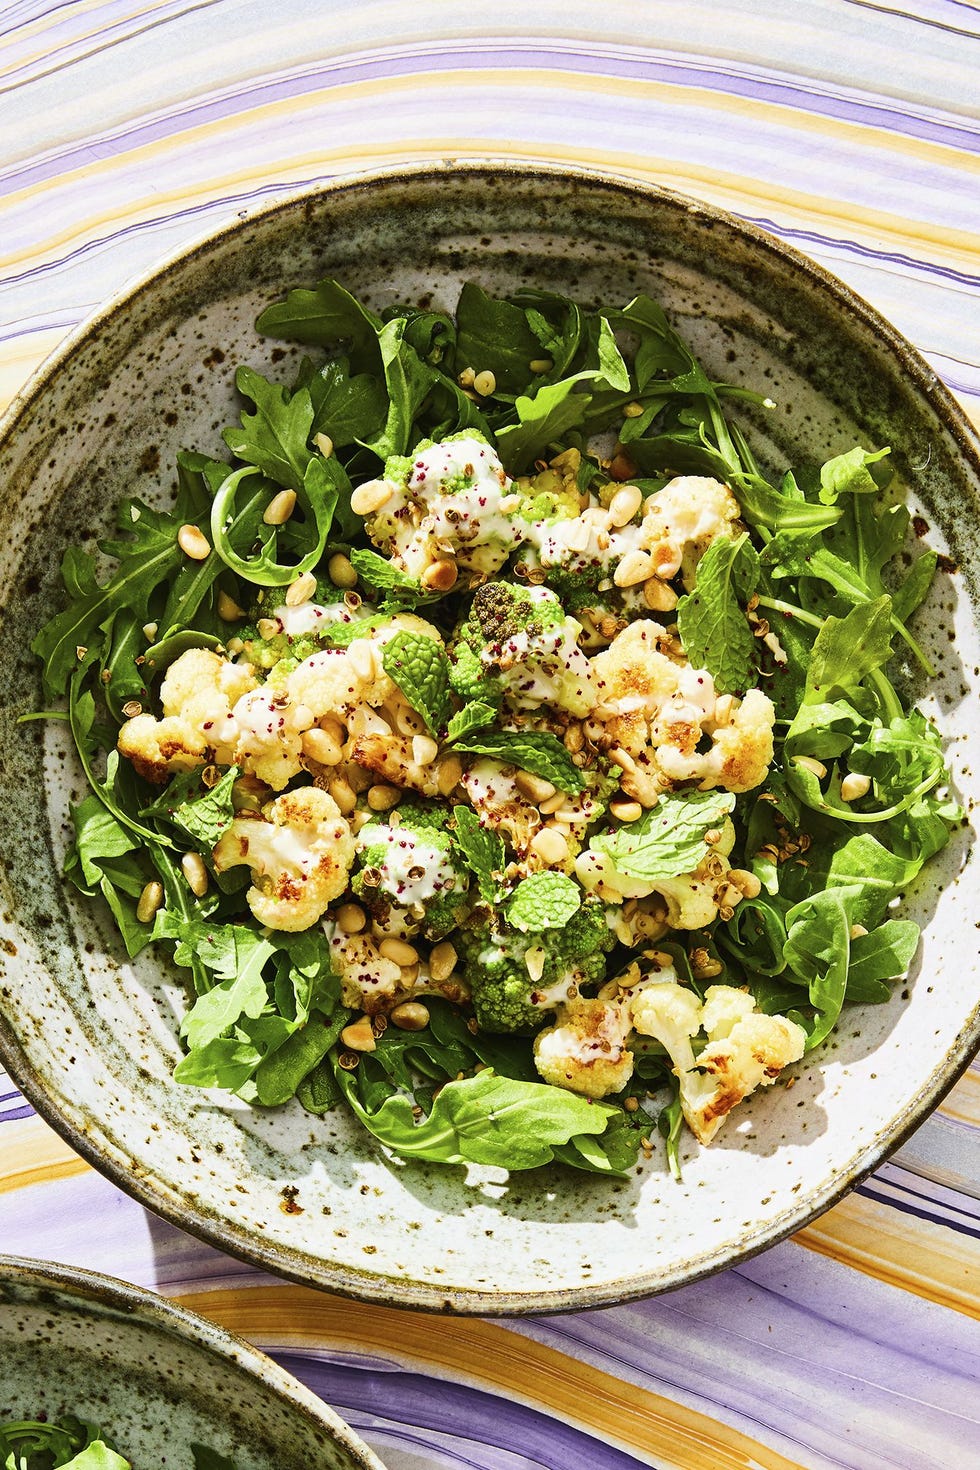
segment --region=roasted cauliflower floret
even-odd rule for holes
[[[702,1007],[695,993],[671,981],[642,989],[631,999],[630,1008],[635,1031],[658,1040],[669,1053],[679,1084],[681,1106],[685,1119],[701,1143],[709,1144],[732,1109],[758,1087],[772,1084],[785,1066],[803,1057],[807,1033],[786,1017],[758,1012],[751,995],[727,986],[709,986]],[[697,1054],[692,1041],[703,1032],[707,1040]]]
[[[556,1024],[539,1033],[534,1042],[535,1066],[543,1081],[592,1098],[601,1098],[620,1091],[630,1081],[634,1066],[634,1057],[627,1044],[632,1027],[628,1005],[619,999],[579,999],[565,1005],[559,1010]]]
[[[341,981],[341,996],[343,1004],[373,1016],[386,1014],[396,1005],[410,997],[440,995],[458,1006],[468,1000],[468,990],[456,972],[439,981],[434,980],[425,963],[403,967],[380,953],[377,939],[365,934],[348,935],[342,932],[331,920],[324,926],[329,941],[332,964]]]
[[[396,614],[388,623],[353,641],[346,647],[321,649],[299,664],[285,680],[285,693],[292,704],[307,708],[317,720],[326,715],[335,715],[347,722],[356,710],[364,706],[378,708],[396,697],[396,686],[384,669],[382,661],[384,645],[402,631],[429,638],[442,646],[442,636],[432,624],[412,614]]]
[[[685,587],[691,589],[697,564],[709,545],[720,537],[732,537],[738,533],[739,506],[728,487],[708,477],[684,476],[673,480],[645,500],[640,545],[650,554],[656,575],[667,581],[681,572]]]
[[[521,538],[505,506],[511,484],[494,449],[477,433],[469,431],[454,435],[437,444],[421,443],[412,456],[389,457],[382,477],[357,488],[352,503],[354,510],[365,515],[365,528],[372,542],[402,571],[435,590],[448,591],[456,579],[440,582],[436,567],[447,562],[450,576],[455,567],[486,575],[497,573]]]
[[[223,764],[233,764],[239,729],[232,712],[236,703],[254,689],[256,679],[251,669],[234,664],[208,649],[190,649],[178,657],[166,672],[161,688],[162,720],[142,713],[121,726],[117,743],[119,751],[145,779],[163,785],[174,772],[191,770],[211,760]]]
[[[212,856],[218,872],[244,863],[252,869],[253,883],[246,896],[249,907],[259,923],[276,930],[297,931],[308,929],[319,920],[331,902],[345,891],[355,856],[355,839],[332,797],[315,787],[305,787],[281,795],[263,807],[260,814],[236,817],[221,836]]]

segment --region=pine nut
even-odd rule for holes
[[[401,1029],[409,1031],[419,1031],[425,1028],[429,1023],[429,1012],[425,1005],[415,1001],[406,1001],[393,1008],[389,1018],[392,1023]]]
[[[637,418],[643,415],[644,409],[643,405],[638,402],[634,401],[625,405],[622,410],[624,418]]]
[[[731,869],[728,874],[729,882],[739,889],[743,897],[749,899],[757,897],[761,891],[761,882],[757,876],[749,870]]]
[[[440,761],[436,770],[437,787],[440,795],[444,797],[450,796],[461,780],[463,771],[462,763],[458,756],[450,755]]]
[[[180,548],[191,560],[203,561],[211,554],[211,547],[203,533],[195,524],[185,524],[178,530],[177,541]]]
[[[514,777],[514,784],[518,790],[536,804],[547,800],[556,794],[556,787],[547,780],[529,772],[519,770]]]
[[[270,640],[278,635],[282,630],[282,626],[277,618],[270,618],[262,617],[257,620],[256,627],[260,637],[265,640]]]
[[[345,1047],[354,1052],[370,1052],[376,1049],[376,1043],[372,1023],[369,1017],[365,1015],[356,1022],[345,1027],[340,1033],[340,1037]]]
[[[849,936],[851,940],[866,936],[869,932],[866,927],[859,923],[856,923],[850,926]]]
[[[341,746],[327,731],[315,727],[305,731],[302,736],[302,750],[304,755],[318,764],[332,767],[340,764],[344,758]]]
[[[677,594],[669,585],[654,574],[645,581],[643,589],[643,595],[646,605],[653,611],[667,612],[671,611],[676,607],[678,600]]]
[[[285,604],[289,607],[297,607],[309,602],[315,593],[317,586],[316,579],[311,572],[307,571],[290,584],[285,593]]]
[[[547,357],[531,360],[528,365],[531,372],[536,374],[549,372],[554,367],[554,363],[552,359]]]
[[[374,775],[354,762],[349,762],[345,772],[348,781],[355,793],[360,794],[367,791],[374,783]]]
[[[136,913],[137,920],[141,923],[150,923],[163,904],[164,892],[162,884],[158,881],[150,881],[144,886],[137,904]]]
[[[385,958],[402,968],[419,963],[419,953],[411,944],[396,938],[390,937],[381,941],[378,946],[379,953]]]
[[[398,788],[385,783],[376,783],[369,788],[367,794],[367,802],[372,811],[379,812],[386,812],[397,806],[402,796],[402,791]]]
[[[540,946],[533,946],[525,952],[525,966],[532,982],[537,983],[543,975],[546,956],[545,950]]]
[[[483,397],[491,396],[496,390],[496,377],[490,370],[483,370],[475,375],[472,385],[477,394]]]
[[[433,764],[438,755],[439,747],[437,742],[429,736],[423,735],[414,735],[412,739],[413,758],[416,764],[423,767]]]
[[[435,945],[430,953],[429,968],[431,979],[437,983],[443,982],[450,976],[454,969],[458,959],[457,951],[451,942],[447,940]]]
[[[148,643],[152,644],[156,639],[158,631],[158,625],[156,621],[147,623],[142,626],[142,632]],[[86,648],[80,647],[76,649],[76,654],[79,658],[83,658],[87,652]]]
[[[457,380],[459,384],[462,388],[471,388],[475,381],[475,370],[471,367],[464,367],[458,375]]]
[[[336,912],[336,921],[338,929],[344,934],[351,935],[362,932],[366,926],[367,920],[365,912],[360,905],[353,903],[347,903],[340,906]]]
[[[349,644],[347,656],[356,675],[362,680],[373,680],[376,676],[376,667],[373,646],[365,639],[355,639]]]
[[[855,772],[851,772],[841,781],[840,792],[841,799],[846,802],[852,802],[867,794],[870,789],[871,781],[867,775]]]
[[[608,506],[611,524],[618,529],[627,525],[634,517],[639,510],[642,503],[642,493],[638,486],[625,486],[613,495]]]
[[[647,552],[639,550],[633,550],[626,553],[617,566],[613,575],[614,584],[618,587],[625,587],[632,586],[645,581],[650,577],[653,569],[651,559]]]
[[[824,778],[827,773],[827,768],[822,762],[814,758],[807,756],[793,756],[793,763],[798,767],[814,775],[818,780]]]
[[[386,505],[394,493],[393,486],[380,478],[365,483],[355,489],[351,497],[351,508],[354,513],[365,517],[375,513]]]
[[[531,850],[548,866],[555,866],[563,862],[567,859],[569,851],[566,839],[558,832],[553,829],[545,827],[538,831],[532,839],[530,845]]]
[[[720,961],[705,954],[704,960],[699,963],[694,963],[693,957],[691,966],[692,976],[699,980],[714,978],[721,973],[724,967]]]
[[[411,737],[423,734],[425,730],[424,719],[408,706],[396,708],[394,719],[395,726],[400,734]]]
[[[458,570],[455,560],[444,558],[435,561],[428,566],[421,576],[421,584],[427,591],[449,591],[456,583],[458,576]]]
[[[358,581],[358,575],[348,557],[342,553],[337,552],[330,557],[327,565],[328,575],[335,586],[341,589],[353,589]]]
[[[217,610],[220,618],[228,622],[239,621],[245,617],[245,612],[232,597],[225,592],[219,590],[217,601]]]
[[[314,437],[313,442],[325,459],[332,455],[334,448],[334,444],[330,436],[319,431]]]
[[[357,799],[355,792],[347,780],[343,777],[337,777],[328,783],[327,791],[343,816],[347,817],[355,810]]]
[[[541,814],[545,816],[550,816],[557,812],[566,800],[566,794],[557,791],[552,795],[547,797],[538,803]]]
[[[207,893],[209,882],[209,875],[202,856],[195,852],[187,852],[181,859],[181,867],[185,878],[193,894],[197,897],[202,897]]]
[[[718,725],[727,725],[731,723],[736,705],[735,697],[729,694],[722,694],[716,701],[712,720]]]
[[[355,810],[348,819],[351,831],[356,836],[361,830],[366,825],[371,821],[371,813],[360,810]]]
[[[614,799],[610,804],[610,814],[617,820],[623,823],[630,823],[639,819],[643,813],[643,807],[638,801],[625,799]]]
[[[271,526],[283,525],[289,520],[296,506],[297,498],[295,491],[291,489],[284,489],[275,495],[266,507],[262,518],[264,523]]]

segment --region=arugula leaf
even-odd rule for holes
[[[402,631],[384,645],[382,660],[384,670],[399,688],[412,708],[422,715],[431,733],[438,734],[445,726],[451,710],[448,657],[440,644],[428,637]]]
[[[336,1077],[352,1110],[371,1133],[400,1156],[447,1164],[474,1163],[512,1169],[534,1168],[552,1161],[555,1145],[562,1145],[582,1134],[602,1134],[617,1109],[547,1085],[499,1077],[490,1069],[441,1087],[428,1117],[417,1123],[410,1098],[397,1094],[388,1098],[376,1112],[370,1112],[361,1104],[352,1075],[338,1069]]]
[[[711,543],[698,565],[694,591],[679,602],[676,611],[679,634],[692,666],[707,669],[712,675],[719,692],[726,693],[742,692],[751,684],[755,666],[756,640],[746,619],[745,606],[755,589],[758,577],[758,555],[749,541],[747,532],[735,539],[719,538]]]
[[[495,707],[480,700],[475,700],[468,703],[450,719],[447,728],[447,739],[450,743],[471,732],[485,727],[493,722],[497,714]]]
[[[330,346],[339,341],[351,342],[351,360],[357,367],[372,371],[377,369],[377,335],[381,328],[380,320],[334,280],[325,279],[312,289],[291,290],[284,299],[266,308],[256,320],[257,330],[267,336],[313,345]]]
[[[657,805],[636,821],[593,838],[589,847],[610,857],[617,870],[627,876],[648,880],[667,880],[693,871],[711,850],[705,839],[706,833],[719,827],[735,806],[735,797],[730,793],[719,791],[694,791],[681,795],[663,795]]]
[[[373,373],[360,373],[350,377],[348,359],[342,358],[326,363],[317,374],[310,370],[302,384],[309,392],[314,414],[312,428],[312,434],[327,434],[337,449],[365,441],[380,431],[387,415],[387,397],[383,383]]]
[[[290,538],[292,549],[300,555],[299,562],[286,564],[274,559],[280,531],[274,526],[257,527],[259,549],[253,556],[242,556],[234,544],[231,533],[241,519],[234,511],[236,496],[242,483],[258,471],[249,465],[229,473],[215,494],[211,509],[210,528],[217,558],[237,574],[262,587],[285,586],[317,566],[326,547],[336,507],[342,492],[349,498],[349,480],[335,456],[327,460],[319,456],[310,456],[302,479],[294,487],[305,518],[301,534],[294,529]]]
[[[499,896],[506,859],[504,843],[498,834],[481,826],[478,818],[471,808],[460,805],[453,808],[455,839],[467,865],[476,876],[479,890],[484,902],[494,904]]]
[[[807,673],[805,702],[810,703],[825,699],[828,693],[835,688],[848,689],[860,684],[867,675],[886,664],[891,654],[891,600],[887,595],[873,601],[860,604],[852,609],[844,618],[828,617],[818,633],[813,645],[810,665]]]
[[[566,748],[554,735],[544,732],[487,732],[455,737],[454,744],[458,751],[493,758],[551,781],[560,790],[573,795],[585,789],[586,782],[580,770],[574,764]]]
[[[853,449],[826,462],[821,469],[819,499],[824,504],[832,504],[843,494],[878,494],[880,487],[866,467],[884,459],[890,452],[889,447],[875,452],[869,452],[857,445]]]
[[[492,298],[475,283],[466,281],[461,290],[456,310],[457,328],[454,368],[457,373],[468,366],[477,372],[488,370],[493,373],[498,390],[508,394],[517,394],[526,387],[532,377],[529,362],[541,358],[542,351],[538,340],[528,325],[525,311],[509,301]]]
[[[907,972],[917,948],[920,934],[919,926],[912,921],[892,919],[880,924],[874,931],[852,939],[845,998],[849,1001],[863,1003],[879,1003],[888,999],[892,989],[886,982],[902,976]]]
[[[596,371],[582,371],[560,381],[540,386],[532,398],[521,394],[514,403],[519,422],[505,426],[496,433],[498,449],[511,474],[517,474],[552,445],[561,441],[568,431],[581,425],[589,405],[589,395],[576,391],[577,383],[596,377]]]
[[[310,392],[304,388],[291,393],[283,385],[270,382],[250,368],[239,367],[235,380],[239,392],[254,402],[255,414],[241,413],[241,428],[232,427],[225,430],[222,437],[238,458],[255,467],[276,483],[299,492],[303,487],[307,469],[313,456],[308,444],[313,425],[314,413]]]
[[[837,1022],[845,996],[851,944],[850,931],[853,922],[851,904],[857,892],[850,888],[831,888],[807,898],[790,909],[786,916],[787,937],[784,953],[788,966],[808,988],[809,1000],[818,1015],[808,1030],[806,1050],[811,1050],[826,1038]]]
[[[346,1008],[342,1008],[328,1021],[318,1014],[313,1015],[303,1026],[296,1030],[275,1050],[264,1057],[255,1069],[254,1076],[258,1102],[263,1106],[274,1107],[286,1102],[295,1095],[303,1082],[326,1056],[354,1013]]]
[[[154,938],[178,938],[173,958],[178,965],[189,966],[193,956],[217,977],[217,983],[198,998],[183,1020],[181,1030],[190,1052],[216,1041],[242,1017],[258,1019],[270,999],[262,970],[275,953],[276,945],[256,930],[241,924],[176,923],[162,910],[154,929]]]
[[[87,897],[100,893],[113,915],[129,956],[134,958],[151,939],[150,929],[136,918],[137,904],[147,880],[147,875],[133,854],[140,851],[140,844],[131,832],[118,821],[94,792],[72,809],[71,816],[76,838],[65,862],[64,875]]]
[[[505,914],[508,924],[522,932],[539,932],[554,928],[563,928],[582,905],[582,889],[572,878],[557,872],[537,872],[524,879],[517,885],[505,906]]]
[[[387,323],[380,331],[378,341],[388,398],[388,411],[382,430],[360,441],[384,461],[391,455],[403,455],[411,450],[418,436],[413,431],[417,414],[437,375],[436,370],[422,361],[412,347],[404,340],[405,320],[401,319]]]

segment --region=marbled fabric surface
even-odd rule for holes
[[[73,324],[140,269],[251,203],[297,185],[377,165],[458,156],[578,162],[664,183],[723,205],[799,246],[855,287],[914,341],[976,421],[980,421],[980,114],[980,7],[960,0],[862,0],[555,3],[462,8],[435,0],[277,0],[20,0],[0,7],[0,406]],[[746,1265],[657,1301],[574,1316],[518,1322],[444,1321],[342,1302],[262,1276],[154,1219],[71,1154],[0,1074],[0,1250],[90,1266],[159,1289],[262,1345],[357,1426],[395,1470],[454,1465],[490,1470],[622,1470],[637,1462],[663,1467],[832,1467],[905,1470],[977,1464],[980,1343],[976,1329],[980,1222],[980,1074],[974,1069],[892,1160],[813,1226]]]

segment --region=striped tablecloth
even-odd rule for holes
[[[9,0],[0,9],[0,403],[5,403],[64,333],[136,271],[242,208],[292,186],[378,165],[459,155],[573,161],[664,183],[722,205],[794,242],[858,289],[919,346],[975,419],[980,419],[980,116],[980,7],[961,0],[646,0],[544,0],[479,7],[419,0]],[[73,1156],[0,1075],[0,1249],[112,1272],[180,1299],[263,1346],[343,1413],[397,1470],[457,1464],[488,1470],[612,1470],[639,1462],[664,1467],[853,1467],[903,1470],[980,1464],[977,1266],[980,1259],[980,1072],[971,1072],[891,1162],[810,1228],[746,1265],[662,1299],[575,1316],[510,1323],[439,1320],[343,1303],[258,1274],[153,1218]]]

